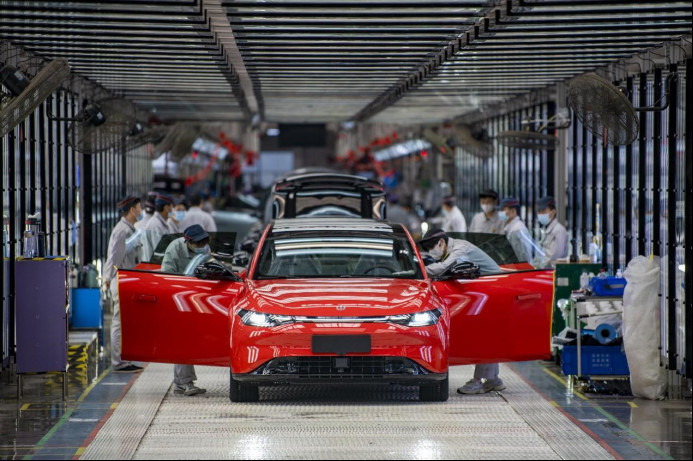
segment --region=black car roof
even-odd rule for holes
[[[331,173],[314,173],[288,177],[278,182],[275,186],[276,192],[282,192],[290,190],[305,190],[326,189],[324,188],[343,190],[364,190],[370,192],[384,192],[384,186],[378,181],[364,178],[359,176]]]

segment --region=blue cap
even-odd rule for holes
[[[513,197],[506,197],[500,202],[497,208],[502,209],[506,207],[515,208],[519,208],[520,206],[520,202],[517,198]]]
[[[170,204],[174,204],[174,200],[169,196],[164,194],[160,194],[159,196],[158,194],[155,200],[155,206],[164,206]]]
[[[545,196],[537,200],[536,204],[536,208],[537,210],[541,210],[549,208],[556,208],[556,202],[553,196]]]
[[[183,233],[185,240],[196,243],[209,238],[209,234],[198,224],[194,224],[186,228]]]
[[[434,228],[428,230],[423,237],[419,241],[420,245],[426,250],[429,250],[432,245],[437,243],[440,239],[446,237],[445,231],[439,228]]]
[[[141,202],[141,199],[137,197],[133,196],[128,196],[116,204],[117,209],[122,212],[128,211],[130,208],[140,202]]]

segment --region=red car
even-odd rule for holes
[[[277,220],[268,225],[247,273],[235,274],[215,260],[198,267],[193,277],[148,270],[119,270],[122,330],[122,356],[125,360],[221,366],[230,368],[230,398],[233,402],[258,400],[258,386],[289,383],[380,382],[420,386],[420,400],[447,401],[449,365],[517,361],[550,357],[553,271],[518,270],[518,264],[497,274],[475,277],[466,262],[436,281],[428,277],[415,243],[402,225],[364,219],[326,218]]]

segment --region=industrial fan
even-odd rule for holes
[[[141,123],[137,122],[125,139],[125,147],[127,151],[147,144],[151,144],[155,145],[161,142],[166,137],[170,130],[170,127],[164,126],[155,126],[149,127]]]
[[[568,97],[570,105],[583,125],[596,137],[605,139],[613,145],[618,146],[630,144],[637,138],[639,130],[637,111],[661,111],[668,107],[671,88],[678,76],[673,72],[667,76],[665,87],[664,103],[657,101],[654,106],[644,107],[634,107],[622,89],[603,77],[593,73],[589,73],[572,79],[568,84]]]
[[[9,94],[0,92],[0,137],[7,135],[12,129],[27,117],[54,91],[59,87],[62,82],[70,73],[70,68],[67,59],[60,58],[52,61],[42,68],[35,77],[29,79],[14,67],[7,65],[0,70],[0,83],[8,90]]]
[[[107,150],[126,138],[132,131],[137,122],[135,116],[135,109],[133,104],[126,100],[118,98],[110,98],[88,103],[73,119],[57,119],[71,122],[68,128],[68,142],[73,149],[84,154],[95,154]]]
[[[529,130],[529,125],[535,121],[530,120],[521,122],[527,125],[527,130],[511,130],[498,133],[495,137],[499,144],[509,147],[518,149],[539,150],[555,150],[558,144],[558,139],[555,135],[541,133],[551,125],[556,129],[562,129],[570,127],[570,118],[565,116],[559,112],[547,120],[535,131]]]
[[[457,145],[474,156],[481,158],[490,158],[493,154],[493,145],[490,140],[487,130],[482,127],[475,126],[471,126],[464,124],[456,124],[452,126],[453,137]]]
[[[437,148],[441,153],[445,154],[449,152],[453,152],[453,149],[446,138],[437,133],[433,130],[429,128],[426,128],[423,134],[424,138]]]
[[[200,136],[199,127],[185,123],[177,123],[172,127],[159,144],[154,147],[154,154],[159,155],[171,151],[171,160],[179,160],[192,151],[192,145]]]

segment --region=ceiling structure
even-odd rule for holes
[[[252,119],[255,114],[270,122],[333,122],[346,121],[402,123],[436,123],[546,87],[691,34],[690,2],[598,0],[287,0],[200,0],[26,1],[0,0],[0,38],[47,58],[67,57],[74,71],[167,120],[231,121]]]

